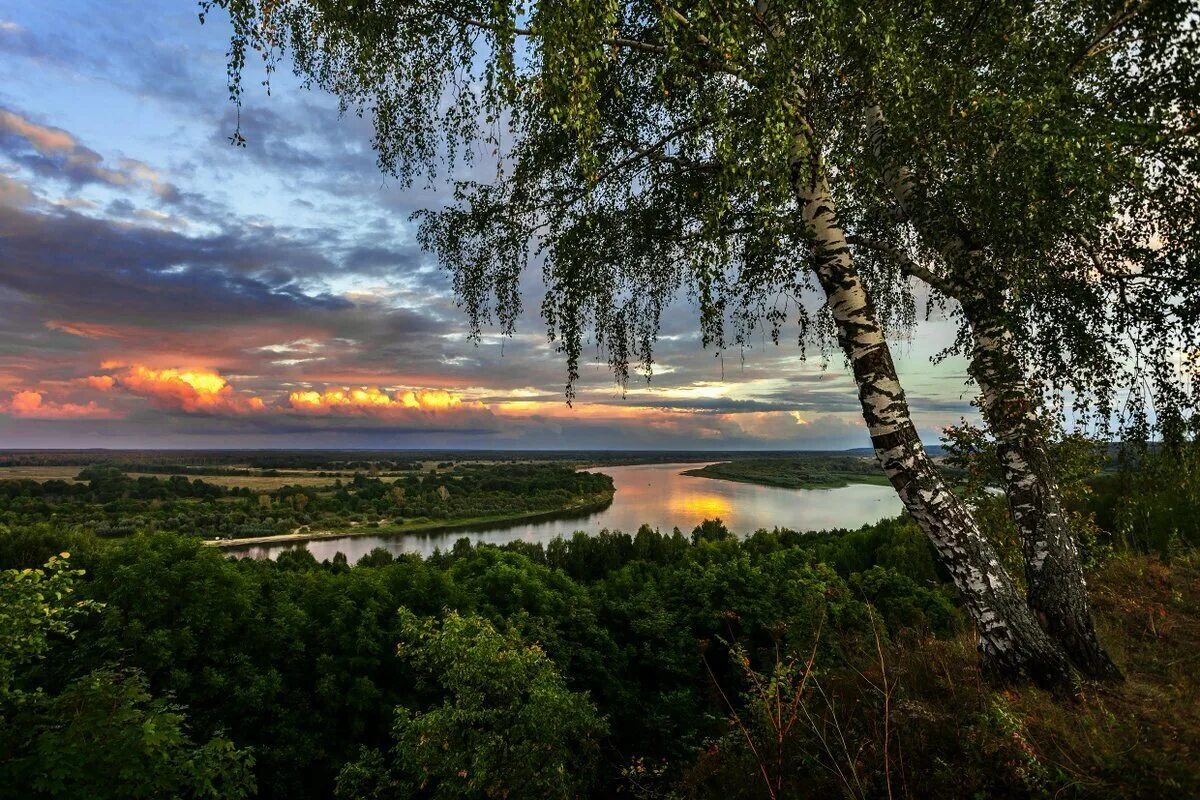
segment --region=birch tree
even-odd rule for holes
[[[969,358],[983,414],[994,434],[1014,523],[1022,537],[1029,605],[1082,671],[1101,678],[1118,674],[1094,633],[1078,551],[1068,529],[1046,442],[1057,398],[1074,397],[1072,413],[1105,433],[1179,436],[1194,419],[1197,339],[1197,215],[1200,184],[1199,42],[1195,6],[1185,2],[995,3],[975,10],[952,3],[907,10],[893,30],[908,46],[894,51],[905,61],[882,69],[888,54],[879,50],[862,60],[862,80],[875,88],[865,114],[865,160],[874,160],[880,196],[875,209],[876,253],[900,259],[905,268],[950,302],[963,327],[957,349]],[[1123,419],[1114,402],[1125,401]]]
[[[586,0],[525,6],[494,2],[350,0],[220,0],[203,5],[227,9],[234,23],[230,89],[237,100],[246,55],[261,52],[270,66],[284,53],[304,80],[341,98],[345,110],[372,116],[380,168],[404,181],[452,168],[485,144],[498,174],[489,182],[458,182],[453,206],[423,215],[420,239],[452,273],[474,336],[492,322],[510,334],[521,312],[520,274],[534,256],[542,260],[545,297],[541,310],[550,336],[566,360],[569,400],[587,340],[605,353],[618,380],[653,371],[653,349],[663,311],[677,294],[692,298],[705,345],[721,349],[742,345],[763,326],[777,339],[787,322],[799,324],[801,346],[837,344],[856,380],[863,415],[879,462],[909,512],[932,542],[974,618],[984,665],[996,676],[1059,685],[1072,680],[1067,656],[1039,625],[964,503],[947,487],[917,434],[886,335],[912,318],[898,268],[883,260],[861,264],[839,212],[848,192],[848,170],[834,148],[849,130],[858,131],[866,96],[851,76],[859,54],[891,47],[859,6],[847,3],[749,3]]]

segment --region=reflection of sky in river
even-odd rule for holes
[[[644,523],[666,532],[677,526],[686,533],[705,519],[721,518],[732,531],[745,535],[761,528],[786,527],[801,530],[816,530],[839,527],[855,528],[901,512],[900,503],[891,487],[856,483],[839,489],[793,490],[687,476],[679,473],[702,466],[697,464],[657,464],[601,468],[614,478],[616,493],[613,503],[604,510],[574,518],[537,521],[474,531],[453,531],[424,535],[368,535],[318,540],[301,544],[249,547],[237,553],[257,557],[273,555],[285,547],[306,546],[319,559],[331,558],[336,552],[344,552],[352,562],[379,546],[394,552],[431,553],[435,548],[448,549],[461,537],[497,544],[515,540],[542,542],[579,530],[594,533],[606,528],[633,533]]]

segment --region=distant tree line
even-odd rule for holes
[[[221,486],[180,475],[131,477],[109,464],[86,467],[75,481],[0,480],[0,524],[25,525],[50,521],[63,526],[78,526],[102,536],[122,536],[143,531],[166,530],[212,538],[242,538],[285,533],[305,526],[338,529],[354,524],[375,525],[422,521],[440,521],[557,511],[583,501],[598,502],[612,493],[611,477],[597,473],[577,472],[564,466],[519,464],[501,468],[495,465],[462,465],[450,470],[408,474],[402,478],[383,479],[359,473],[349,480],[331,479],[329,486],[284,485],[271,490]]]

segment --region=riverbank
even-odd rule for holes
[[[469,530],[477,527],[505,523],[532,522],[558,518],[565,515],[585,514],[605,509],[611,503],[615,495],[615,488],[594,494],[561,508],[543,511],[489,515],[453,520],[443,520],[403,525],[393,525],[373,527],[359,526],[342,529],[299,532],[265,536],[225,539],[206,539],[203,544],[222,549],[235,549],[245,546],[291,543],[360,536],[398,535],[411,533],[432,534],[460,530]]]
[[[877,485],[887,485],[887,478],[879,469],[874,459],[845,456],[833,456],[824,458],[800,457],[789,459],[751,459],[713,463],[700,468],[684,471],[682,475],[789,489],[825,489],[842,488],[854,483]]]

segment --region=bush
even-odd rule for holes
[[[399,658],[412,665],[422,690],[441,701],[426,710],[397,707],[393,733],[396,741],[387,758],[368,750],[340,773],[337,794],[346,798],[428,796],[434,798],[574,798],[588,789],[593,781],[603,723],[586,696],[568,689],[552,663],[536,645],[525,644],[514,633],[502,634],[483,618],[451,612],[441,621],[421,620],[408,609],[400,609],[402,638],[397,650]]]

